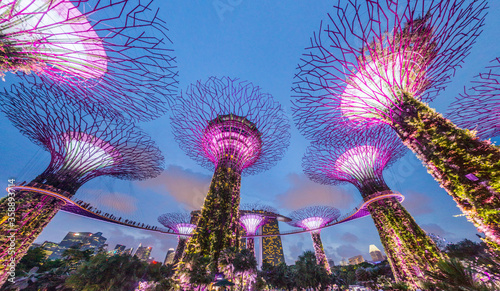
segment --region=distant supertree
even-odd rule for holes
[[[360,192],[364,201],[369,201],[376,197],[393,193],[386,184],[383,177],[383,170],[403,155],[406,149],[389,126],[381,125],[361,133],[348,136],[340,136],[329,144],[323,144],[313,143],[309,148],[303,160],[303,167],[306,174],[310,179],[321,184],[334,185],[341,183],[352,183]],[[374,221],[395,277],[397,281],[404,281],[416,286],[417,282],[424,276],[424,272],[433,268],[433,266],[442,256],[440,251],[433,242],[418,225],[396,198],[390,197],[370,204],[368,208]]]
[[[432,0],[400,1],[387,0],[373,1],[339,1],[327,24],[311,39],[311,43],[303,57],[295,78],[294,97],[294,115],[297,126],[309,138],[319,140],[331,139],[336,135],[336,131],[357,128],[361,131],[381,123],[388,124],[427,167],[428,171],[448,193],[479,230],[484,232],[491,247],[500,252],[500,150],[486,141],[482,141],[466,130],[462,130],[424,103],[430,101],[440,92],[467,55],[481,30],[486,12],[486,0],[459,0],[437,1]]]
[[[4,76],[6,71],[27,73],[34,72],[38,76],[23,76],[33,82],[51,84],[76,92],[72,97],[87,103],[94,103],[108,108],[106,114],[123,115],[140,120],[146,120],[163,115],[166,105],[163,94],[169,102],[175,94],[176,74],[175,59],[171,56],[172,50],[167,46],[171,42],[165,34],[167,30],[163,25],[163,21],[157,18],[158,11],[150,7],[152,1],[132,0],[74,0],[39,0],[7,0],[0,3],[0,74]]]
[[[213,269],[218,270],[218,259],[221,251],[230,247],[239,248],[239,211],[241,174],[252,174],[268,169],[281,159],[289,143],[289,123],[280,105],[268,94],[262,92],[260,88],[250,83],[226,77],[221,78],[211,77],[205,82],[200,81],[189,86],[182,96],[178,98],[171,120],[175,138],[186,153],[203,166],[215,170],[209,190],[194,234],[188,244],[186,253],[197,253],[210,256],[214,260]]]
[[[246,231],[247,237],[246,242],[246,246],[253,254],[255,251],[255,244],[253,236],[254,236],[259,228],[264,225],[268,221],[268,217],[277,215],[277,210],[271,206],[263,205],[259,203],[249,203],[247,204],[242,204],[240,207],[240,222]]]
[[[334,207],[326,206],[312,206],[310,207],[306,207],[292,212],[289,216],[292,220],[287,223],[293,226],[302,228],[309,231],[311,235],[315,252],[317,264],[323,266],[329,274],[331,270],[326,256],[324,250],[320,235],[321,228],[338,218],[340,215],[340,211]]]
[[[469,91],[462,95],[454,101],[450,107],[450,112],[449,116],[452,121],[460,127],[472,130],[477,131],[477,135],[484,139],[494,137],[500,136],[500,59],[497,58],[492,61],[490,66],[487,67],[487,71],[476,76],[472,82],[473,86]]]
[[[190,235],[194,230],[197,226],[195,224],[191,224],[191,213],[167,213],[158,217],[158,221],[164,226],[169,228],[178,234],[178,243],[174,257],[173,263],[176,264],[181,258],[185,248]]]
[[[23,257],[31,244],[58,211],[64,203],[56,198],[39,194],[36,189],[49,190],[56,194],[71,198],[84,183],[98,176],[111,176],[127,180],[141,180],[157,176],[161,172],[163,159],[159,150],[148,136],[129,121],[105,119],[88,108],[83,109],[73,102],[58,90],[46,88],[41,86],[29,88],[21,85],[1,94],[1,110],[24,135],[50,153],[51,161],[45,171],[26,185],[30,190],[15,192],[15,205],[11,205],[6,197],[1,200],[0,209],[2,215],[6,215],[9,207],[15,215],[14,230],[10,225],[10,220],[3,220],[0,224],[1,237],[0,244],[0,257],[3,262],[11,260],[16,263]],[[7,264],[0,264],[0,285],[7,279]],[[11,244],[8,236],[15,236],[14,255],[9,250]],[[93,110],[107,110],[99,107]]]

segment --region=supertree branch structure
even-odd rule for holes
[[[260,88],[250,83],[226,77],[220,78],[211,77],[205,82],[200,81],[189,86],[173,108],[171,121],[175,138],[187,155],[214,172],[210,187],[194,234],[188,244],[186,253],[197,253],[210,256],[214,260],[213,269],[217,270],[218,258],[221,251],[230,247],[239,248],[239,211],[241,174],[252,174],[268,169],[281,159],[289,143],[289,123],[280,105],[268,94],[263,93]]]
[[[167,213],[158,217],[158,221],[164,226],[169,228],[178,234],[178,243],[174,257],[173,261],[175,265],[179,261],[183,254],[190,234],[193,232],[197,225],[191,223],[191,215],[188,213]]]
[[[303,167],[306,174],[310,179],[321,184],[334,185],[342,183],[350,183],[357,187],[365,201],[392,192],[383,179],[382,171],[392,163],[403,155],[405,149],[393,131],[386,125],[378,126],[367,131],[351,135],[340,137],[330,143],[313,143],[309,148],[303,160]],[[432,270],[434,265],[442,256],[440,251],[433,242],[418,225],[396,198],[388,198],[380,200],[369,205],[368,209],[373,219],[386,253],[396,280],[407,282],[415,286],[420,279],[425,279],[425,270]]]
[[[326,256],[324,250],[320,235],[321,228],[336,219],[340,216],[340,211],[334,207],[326,206],[312,206],[310,207],[306,207],[295,211],[290,214],[291,221],[287,223],[293,226],[302,228],[309,231],[311,235],[315,252],[317,264],[323,266],[328,273],[332,273]]]
[[[168,104],[175,95],[177,74],[175,60],[169,47],[171,42],[165,34],[166,29],[162,20],[157,17],[158,11],[152,8],[151,0],[103,0],[78,0],[74,1],[62,0],[7,0],[0,3],[0,72],[5,78],[4,71],[23,72],[22,76],[31,82],[57,85],[66,90],[76,91],[73,97],[81,101],[108,107],[108,114],[133,118],[139,120],[146,120],[163,115]],[[37,73],[30,76],[23,74],[31,72]]]
[[[80,107],[60,91],[39,86],[30,88],[22,86],[12,88],[11,92],[2,93],[1,110],[24,135],[50,153],[51,161],[45,171],[27,184],[33,188],[49,190],[70,198],[86,182],[98,176],[110,176],[127,180],[141,180],[157,176],[162,170],[163,158],[159,150],[148,136],[129,121],[106,119],[84,107]],[[36,194],[36,191],[20,191],[15,194],[15,206],[10,205],[5,197],[1,202],[0,207],[2,218],[0,225],[0,257],[3,262],[18,262],[24,255],[31,244],[62,206],[62,201],[50,196]],[[1,264],[0,269],[0,284],[7,279],[6,264]],[[14,212],[14,224],[8,217],[9,205]],[[11,250],[10,237],[15,237],[15,246]],[[93,108],[98,111],[106,108]]]
[[[294,97],[294,113],[296,124],[307,137],[322,140],[333,138],[338,130],[353,128],[364,130],[382,122],[393,128],[406,146],[410,148],[424,164],[435,179],[448,193],[477,228],[486,234],[486,240],[492,249],[500,253],[500,150],[486,141],[481,141],[471,132],[461,129],[429,107],[425,102],[431,101],[444,87],[464,59],[481,30],[486,12],[486,2],[477,0],[465,1],[460,0],[438,1],[426,0],[401,2],[388,0],[361,4],[353,0],[342,6],[338,5],[325,26],[311,40],[311,45],[303,56],[295,78]]]
[[[500,125],[498,121],[500,118],[500,58],[493,59],[484,72],[474,77],[471,88],[453,102],[449,109],[449,117],[455,124],[461,128],[465,128],[476,131],[478,136],[484,139],[495,137],[500,135]]]
[[[263,205],[259,203],[249,203],[247,204],[242,204],[240,207],[240,223],[244,228],[248,237],[247,236],[246,243],[247,243],[246,248],[250,250],[253,254],[255,251],[255,244],[253,236],[256,234],[258,229],[262,226],[268,221],[268,217],[274,217],[278,211],[272,207],[267,205]]]

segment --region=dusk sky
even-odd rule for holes
[[[236,77],[259,86],[282,104],[291,122],[291,88],[296,67],[314,31],[318,31],[321,21],[327,21],[327,13],[334,12],[331,1],[289,1],[241,0],[187,1],[157,0],[156,4],[160,9],[159,15],[165,22],[179,70],[179,93],[196,80],[205,80],[210,76],[223,76]],[[159,119],[138,125],[151,135],[165,156],[165,171],[157,178],[139,182],[123,181],[107,177],[95,179],[82,187],[73,199],[89,202],[97,208],[115,215],[158,226],[157,217],[166,212],[190,211],[201,207],[213,174],[187,157],[174,139],[171,130],[169,113]],[[242,178],[241,197],[242,203],[255,202],[271,205],[285,215],[298,208],[322,204],[336,207],[343,213],[349,212],[363,201],[355,187],[350,185],[331,187],[313,183],[302,173],[301,160],[309,143],[292,124],[291,143],[282,161],[268,171]],[[453,217],[461,213],[452,199],[427,172],[418,159],[410,152],[385,172],[384,176],[389,186],[407,197],[403,204],[424,230],[437,234],[453,242],[466,238],[477,241],[476,228],[463,217]],[[140,244],[153,247],[152,257],[162,262],[168,249],[176,247],[178,237],[115,225],[60,212],[38,237],[37,244],[46,241],[60,242],[68,231],[91,232],[101,231],[108,240],[110,250],[118,243],[135,248]],[[15,178],[18,182],[30,180],[42,172],[49,162],[49,155],[17,131],[5,116],[0,115],[1,140],[0,178],[6,188],[8,179]],[[444,113],[447,107],[475,75],[482,71],[489,61],[500,56],[497,49],[500,24],[500,1],[491,1],[484,29],[462,67],[458,70],[446,89],[429,105]],[[366,217],[355,221],[324,229],[322,238],[327,256],[338,264],[342,257],[348,258],[360,254],[369,261],[368,247],[371,243],[383,250],[372,218]],[[310,234],[282,236],[286,262],[291,265],[304,250],[313,250]],[[21,80],[9,73],[2,85],[6,87]],[[293,229],[288,225],[279,223],[282,230]]]

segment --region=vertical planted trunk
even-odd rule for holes
[[[317,264],[323,266],[328,273],[331,274],[331,270],[326,256],[324,250],[319,231],[313,231],[312,230],[311,235],[313,241],[313,245],[315,250],[315,253]]]
[[[63,205],[63,202],[55,198],[49,196],[27,191],[17,191],[14,196],[10,194],[0,202],[0,236],[0,260],[3,262],[0,265],[0,286],[8,280],[10,272],[15,272],[15,266],[26,253],[29,248],[43,230]],[[15,199],[9,201],[9,197]]]
[[[398,110],[389,122],[402,140],[404,144],[410,148],[426,166],[429,172],[456,202],[461,210],[480,231],[485,233],[487,242],[494,251],[500,254],[500,149],[487,141],[482,141],[467,130],[461,129],[426,105],[406,93],[403,97],[402,110]]]
[[[248,237],[246,241],[246,247],[255,257],[255,245],[254,238],[252,237]]]
[[[190,239],[182,236],[179,236],[178,244],[177,246],[173,260],[173,263],[174,265],[178,263],[182,256],[186,247],[187,241]]]
[[[219,165],[216,170],[212,179],[208,193],[201,211],[197,226],[192,236],[187,245],[186,253],[199,253],[203,256],[210,256],[214,263],[212,266],[212,271],[218,271],[218,266],[217,264],[221,251],[232,247],[238,249],[240,236],[239,231],[239,219],[240,187],[241,177],[240,173],[234,171],[229,167]]]
[[[408,282],[415,286],[422,279],[426,279],[424,272],[427,270],[432,270],[437,262],[442,258],[442,254],[435,244],[418,225],[413,218],[399,202],[394,198],[389,198],[369,204],[368,208],[376,226],[396,280]]]

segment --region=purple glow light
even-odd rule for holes
[[[396,105],[399,95],[404,91],[415,95],[418,91],[418,82],[416,82],[416,72],[421,72],[425,73],[413,59],[419,55],[416,53],[406,54],[409,56],[404,57],[405,54],[393,54],[387,57],[382,56],[375,61],[368,62],[367,64],[358,64],[360,70],[349,77],[344,91],[340,98],[340,110],[342,115],[353,121],[370,120],[375,120],[375,122],[383,122],[383,116],[379,113],[386,112]]]
[[[376,147],[369,145],[363,145],[346,150],[335,162],[335,167],[344,172],[350,175],[359,181],[361,181],[375,177],[375,169],[379,159],[382,158],[388,158],[383,155],[380,155],[379,151]]]
[[[230,164],[234,165],[239,169],[244,169],[254,164],[260,157],[261,150],[262,146],[261,135],[252,123],[244,118],[230,114],[228,115],[220,116],[209,123],[204,133],[202,146],[205,154],[216,166],[223,160],[226,161],[231,160]]]
[[[111,144],[96,137],[84,133],[72,132],[60,135],[63,141],[63,146],[60,148],[65,152],[61,153],[64,158],[64,164],[63,168],[83,173],[114,165],[120,161],[121,154]]]
[[[300,221],[299,225],[303,228],[309,230],[318,229],[332,221],[334,220],[332,219],[326,219],[322,217],[310,217]],[[319,229],[318,232],[320,231]]]
[[[287,223],[293,226],[300,227],[307,230],[311,230],[318,229],[317,232],[321,231],[317,228],[321,228],[336,219],[340,216],[340,211],[334,207],[326,206],[313,206],[311,207],[306,207],[292,212],[289,216],[291,219],[291,221]]]
[[[247,233],[247,235],[255,235],[259,227],[261,227],[265,222],[265,216],[264,216],[257,214],[245,214],[240,217],[240,221]]]
[[[185,236],[181,236],[181,237],[185,238],[189,237],[186,235],[190,235],[193,232],[196,227],[196,225],[187,223],[180,223],[175,226],[176,230],[176,232]]]
[[[2,20],[0,20],[0,31],[5,40],[10,42],[28,57],[33,57],[63,72],[79,76],[86,79],[99,78],[107,72],[107,62],[106,53],[100,39],[85,16],[69,1],[63,0],[36,0],[14,0],[9,3],[0,5],[0,13]]]

